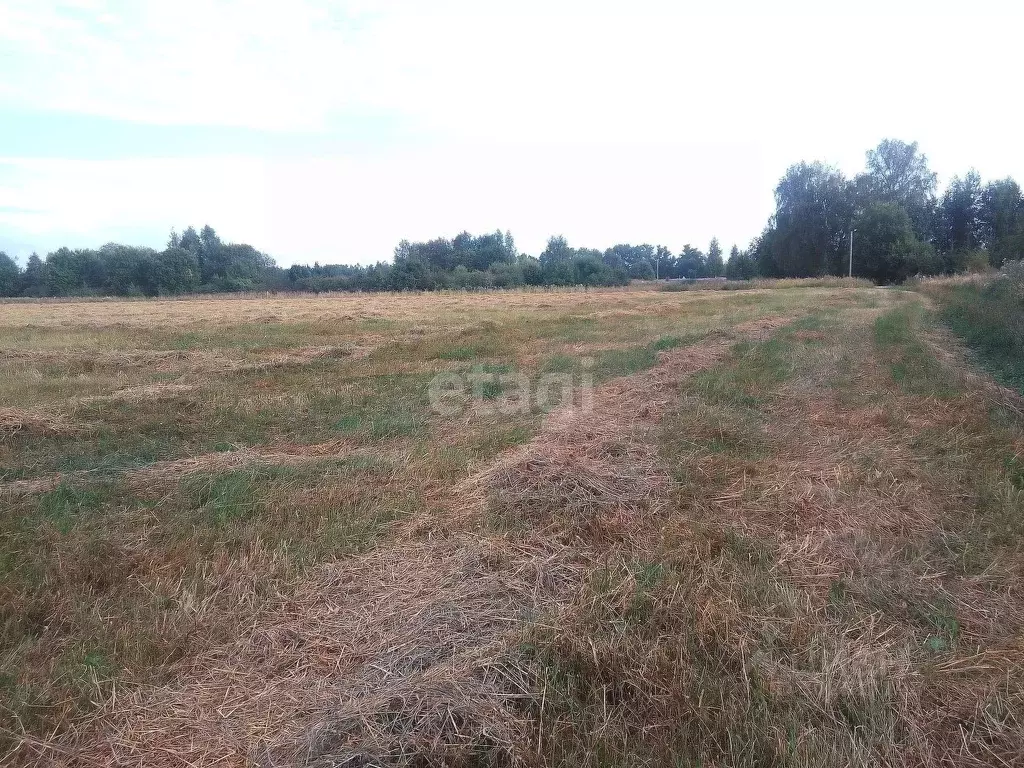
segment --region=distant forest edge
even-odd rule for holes
[[[564,237],[552,236],[538,258],[519,252],[509,231],[476,236],[464,232],[451,239],[398,243],[392,261],[369,265],[295,265],[285,269],[251,245],[224,243],[211,226],[172,233],[164,250],[110,243],[96,250],[61,248],[42,258],[32,253],[24,268],[0,251],[0,296],[153,296],[208,292],[275,291],[393,291],[531,286],[624,285],[633,279],[726,277],[737,281],[757,277],[815,277],[847,274],[850,231],[854,231],[853,274],[880,283],[900,282],[911,276],[982,270],[1024,257],[1024,195],[1011,177],[983,184],[976,170],[953,178],[942,195],[937,195],[937,177],[916,144],[887,139],[868,152],[865,171],[850,179],[827,164],[802,162],[790,167],[775,188],[776,209],[763,231],[744,251],[734,245],[726,262],[719,241],[713,238],[706,252],[687,244],[677,254],[665,246],[620,244],[604,250],[571,247]]]

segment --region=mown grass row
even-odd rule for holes
[[[673,504],[647,533],[656,543],[613,550],[578,604],[589,607],[565,626],[546,619],[526,637],[521,652],[538,666],[544,681],[543,752],[547,765],[647,765],[808,766],[866,764],[1012,764],[1024,755],[1024,675],[1016,643],[1024,617],[1019,581],[1024,494],[1013,447],[1024,434],[1019,416],[989,405],[932,355],[923,337],[931,321],[918,303],[910,301],[852,328],[843,316],[814,315],[763,343],[736,345],[728,361],[683,383],[678,407],[665,422],[659,439],[662,460],[674,479]]]
[[[0,718],[9,738],[23,732],[47,737],[105,699],[114,683],[159,682],[175,664],[230,635],[234,626],[275,592],[291,589],[308,566],[375,546],[392,521],[426,510],[439,492],[507,448],[530,439],[539,425],[539,415],[439,418],[431,411],[426,387],[434,371],[483,369],[496,373],[580,372],[587,357],[596,382],[635,373],[655,364],[662,350],[693,343],[731,323],[798,307],[800,295],[748,297],[704,308],[665,306],[647,316],[633,312],[584,317],[555,310],[541,317],[476,322],[453,332],[446,317],[424,330],[400,322],[401,334],[358,359],[340,355],[245,370],[186,369],[196,351],[247,363],[305,343],[341,344],[348,338],[309,328],[273,329],[247,324],[143,335],[126,328],[32,329],[3,338],[15,348],[52,348],[60,353],[43,364],[22,357],[0,362],[0,391],[33,411],[66,413],[74,429],[12,432],[0,441],[0,482],[28,481],[59,472],[67,475],[56,487],[4,497],[5,514],[0,522]],[[223,470],[166,471],[157,463],[269,446],[301,457],[287,466],[265,461]],[[107,395],[122,388],[168,382],[194,385],[194,389],[157,398],[79,401],[81,395]],[[133,347],[184,352],[159,371],[126,353]],[[301,456],[308,447],[335,440],[353,453],[346,457]],[[83,361],[103,349],[118,352],[90,366]],[[617,345],[588,352],[587,343]],[[358,332],[381,333],[378,325]]]

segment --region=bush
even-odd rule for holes
[[[1014,261],[1007,263],[997,276],[989,280],[960,280],[927,292],[937,298],[942,306],[941,317],[980,357],[983,364],[1002,382],[1024,392],[1024,262]]]
[[[974,274],[987,272],[990,268],[990,258],[987,252],[979,250],[962,253],[957,255],[957,264],[959,271],[963,271]]]

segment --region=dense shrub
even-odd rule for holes
[[[987,281],[960,282],[936,293],[942,306],[941,316],[949,325],[980,357],[982,362],[1003,382],[1024,391],[1024,261],[1007,262],[996,277]]]

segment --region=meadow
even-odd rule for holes
[[[1018,765],[1024,763],[1024,517],[1024,409],[1011,360],[992,377],[949,329],[969,314],[952,300],[970,289],[951,284],[906,291],[838,279],[757,284],[745,290],[658,290],[656,286],[465,293],[215,297],[128,301],[12,301],[0,308],[0,764],[86,766],[642,766]],[[439,374],[482,378],[479,390],[450,412],[433,407],[431,386]],[[547,376],[569,384],[569,396],[550,410],[515,406],[519,381],[535,386]]]

